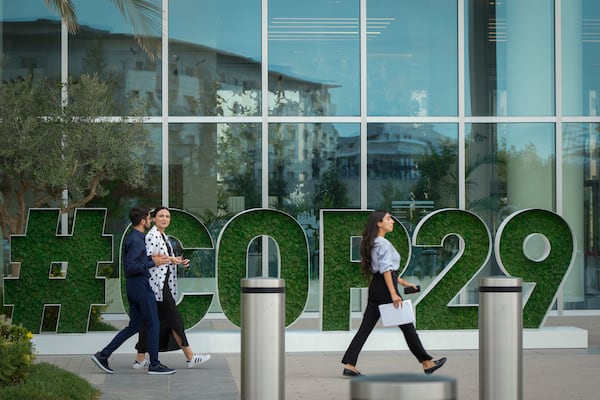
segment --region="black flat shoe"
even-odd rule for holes
[[[434,363],[435,365],[432,367],[428,368],[424,370],[425,374],[431,374],[444,365],[447,359],[448,358],[444,357],[437,360],[435,360]]]
[[[351,370],[352,369],[344,368],[343,372],[343,376],[350,377],[363,376],[360,372]]]

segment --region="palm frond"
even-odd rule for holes
[[[70,33],[74,33],[78,30],[78,25],[75,7],[71,0],[44,0],[48,8],[56,10],[64,23],[66,24],[67,28]]]
[[[140,46],[148,55],[153,60],[155,56],[160,54],[162,16],[161,0],[110,0],[119,11],[126,21],[132,26],[134,33],[134,37]],[[43,0],[49,8],[56,10],[66,25],[70,33],[76,33],[79,28],[76,10],[72,0]]]
[[[160,55],[162,16],[161,0],[110,0],[118,9],[126,20],[132,27],[134,31],[134,36],[141,48],[153,59],[155,55]]]

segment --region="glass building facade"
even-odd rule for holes
[[[63,81],[94,72],[112,86],[115,106],[126,116],[133,97],[148,105],[145,121],[153,146],[147,157],[148,187],[133,193],[117,182],[108,196],[94,199],[88,206],[108,208],[107,232],[119,237],[127,226],[126,210],[131,204],[166,205],[195,214],[216,236],[230,217],[244,210],[261,207],[283,210],[298,220],[308,233],[311,253],[311,279],[318,281],[319,209],[389,209],[410,230],[431,210],[451,207],[469,210],[481,217],[492,233],[510,213],[531,207],[554,211],[568,222],[576,237],[576,256],[556,308],[600,310],[600,99],[600,2],[593,0],[424,0],[411,2],[392,0],[162,0],[162,36],[153,38],[160,44],[160,57],[151,57],[134,38],[134,31],[110,1],[74,1],[80,25],[76,34],[69,33],[58,17],[42,0],[0,0],[0,76],[4,82],[27,76]],[[443,261],[434,250],[415,250],[407,273],[431,280]],[[200,275],[207,290],[214,287],[215,270],[205,265],[192,268],[189,286]],[[266,240],[249,247],[250,259],[258,263],[274,244]],[[307,311],[318,311],[318,284],[313,284]],[[10,274],[7,240],[2,254],[5,274]],[[483,273],[498,273],[498,266],[491,261]]]

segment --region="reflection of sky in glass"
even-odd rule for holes
[[[169,8],[169,35],[171,39],[203,45],[254,59],[260,61],[260,37],[261,33],[260,22],[260,0],[216,0],[212,1],[184,0],[170,1]],[[97,0],[93,2],[85,0],[77,0],[75,3],[80,24],[106,30],[115,33],[133,33],[132,29],[116,7],[109,0]],[[43,4],[41,0],[36,3]]]
[[[124,33],[131,34],[133,31],[119,11],[109,0],[96,0],[92,2],[88,0],[76,0],[74,2],[79,22],[80,25],[89,26],[98,29],[106,30],[115,33]]]
[[[336,72],[349,54],[357,54],[359,37],[358,4],[357,0],[343,1],[333,1],[311,0],[300,2],[293,0],[285,0],[270,3],[269,14],[269,29],[270,65],[279,71],[322,82],[333,83],[341,83],[340,78]],[[318,50],[331,51],[327,59],[320,60],[315,57]],[[318,63],[324,63],[330,61],[329,65]],[[343,57],[338,60],[337,55]]]
[[[58,14],[46,6],[43,0],[0,0],[1,11],[0,12],[0,17],[5,21],[27,21],[39,19],[47,19],[58,20]]]
[[[336,130],[337,130],[339,138],[340,137],[356,137],[360,136],[360,125],[356,124],[334,124]]]
[[[457,115],[457,64],[456,3],[452,1],[423,0],[415,2],[405,2],[393,0],[368,1],[367,18],[367,36],[368,112],[372,115],[409,115],[414,116]]]
[[[259,61],[261,57],[260,47],[261,43],[261,21],[260,0],[215,0],[210,2],[194,0],[178,0],[170,2],[169,14],[170,20],[169,35],[171,39],[200,44],[226,52],[241,55]]]
[[[506,149],[512,152],[522,152],[531,149],[535,149],[535,152],[543,161],[555,155],[554,124],[534,123],[527,124],[499,124],[498,128],[499,136],[499,144],[506,140]]]
[[[331,103],[335,106],[337,115],[357,115],[359,111],[359,26],[358,22],[359,10],[359,0],[337,0],[333,1],[313,0],[298,1],[294,0],[281,0],[269,3],[269,70],[278,72],[297,78],[322,84],[335,85],[340,87],[328,89],[331,96]]]

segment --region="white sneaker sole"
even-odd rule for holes
[[[195,368],[205,363],[211,359],[211,355],[207,354],[204,358],[203,356],[201,362],[193,363],[190,361],[187,362],[187,367],[190,368]]]
[[[151,375],[171,375],[176,373],[176,370],[166,371],[152,371],[148,370],[148,374]]]

